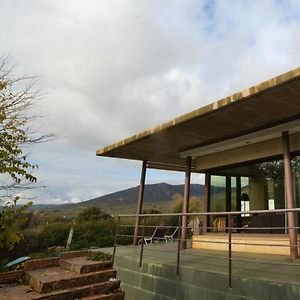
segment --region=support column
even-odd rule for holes
[[[241,211],[241,176],[237,176],[236,179],[236,211]],[[241,228],[242,226],[242,218],[240,214],[236,216],[237,220],[237,222],[236,223],[238,228]],[[237,230],[238,233],[241,230]]]
[[[185,182],[184,192],[183,207],[183,213],[188,213],[189,207],[190,184],[191,172],[191,164],[192,160],[191,157],[187,157],[186,160]],[[188,217],[187,216],[183,216],[182,219],[181,238],[182,240],[180,244],[181,244],[181,249],[186,249],[186,243],[187,229],[186,231]]]
[[[139,190],[138,198],[137,209],[136,214],[138,215],[142,213],[143,201],[144,192],[145,182],[146,175],[147,161],[143,161],[141,174]],[[136,221],[134,231],[134,245],[137,245],[138,243],[138,234],[139,230],[140,217],[138,216],[136,216]]]
[[[227,212],[231,211],[231,199],[232,201],[231,192],[231,176],[226,175],[226,210]],[[229,225],[231,228],[233,224],[229,224],[229,219],[227,215],[226,220],[226,226],[228,229]]]
[[[211,177],[209,173],[205,173],[205,179],[204,196],[204,212],[208,212],[209,211],[210,203],[210,193]],[[205,216],[203,222],[203,234],[207,233],[208,230],[207,229],[209,226],[209,216]]]
[[[226,176],[226,211],[231,211],[231,176]]]
[[[289,132],[287,131],[283,132],[282,133],[283,146],[284,166],[284,174],[285,190],[286,204],[288,209],[294,208],[294,199],[292,181],[292,177],[291,160],[290,153]],[[294,227],[296,226],[295,217],[295,212],[288,212],[288,220],[290,247],[290,255],[293,261],[298,258],[297,237],[296,229]]]

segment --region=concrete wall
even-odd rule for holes
[[[243,278],[240,274],[233,277],[233,289],[228,288],[228,278],[227,274],[221,274],[213,272],[206,272],[188,267],[180,269],[180,276],[176,276],[176,270],[175,266],[166,265],[144,262],[141,269],[138,266],[138,260],[130,257],[116,257],[116,265],[118,278],[122,281],[122,288],[125,292],[125,300],[224,300],[268,300],[299,299],[300,295],[300,286],[290,284],[276,283],[260,280]]]

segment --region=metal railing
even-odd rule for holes
[[[215,217],[223,217],[226,221],[226,226],[222,227],[222,233],[227,235],[227,241],[216,241],[203,239],[199,240],[193,239],[193,243],[197,243],[226,244],[228,253],[228,287],[232,288],[232,261],[251,262],[265,264],[286,265],[300,267],[300,263],[295,263],[281,262],[273,260],[256,260],[241,258],[233,258],[233,254],[232,245],[247,245],[271,247],[288,247],[291,249],[298,249],[298,245],[289,243],[287,246],[273,240],[276,243],[260,243],[236,242],[232,240],[232,235],[234,231],[238,234],[242,231],[246,232],[263,230],[280,230],[285,232],[289,231],[289,235],[284,234],[289,237],[292,231],[296,232],[300,227],[278,226],[261,226],[257,227],[233,226],[233,218],[237,216],[241,218],[241,216],[247,214],[247,218],[257,215],[272,215],[277,214],[285,215],[289,213],[295,215],[300,212],[300,208],[293,209],[283,209],[247,211],[216,212],[183,213],[135,214],[124,214],[118,216],[113,251],[113,261],[115,260],[116,250],[119,245],[118,240],[120,237],[134,240],[133,230],[135,221],[137,217],[143,222],[139,222],[140,233],[137,237],[139,241],[140,252],[139,255],[139,266],[141,269],[142,265],[146,241],[149,236],[145,232],[146,229],[154,231],[157,228],[173,229],[177,228],[178,234],[177,238],[172,239],[177,242],[177,247],[176,252],[168,250],[157,249],[151,248],[151,251],[166,252],[176,253],[176,273],[179,277],[180,271],[180,260],[181,256],[184,252],[183,245],[187,242],[188,238],[184,239],[181,238],[182,227],[181,222],[183,216],[208,218]],[[177,219],[176,225],[168,225],[162,224],[161,220],[165,220],[172,217]],[[200,231],[215,231],[215,227],[202,225],[198,227]],[[156,218],[160,224],[147,224],[147,219]],[[204,256],[219,259],[225,258],[217,255],[209,255],[205,254]],[[124,223],[124,219],[132,219],[132,224]],[[160,240],[164,237],[157,237],[153,236],[154,240]],[[191,230],[191,226],[187,226],[184,230]],[[124,231],[124,228],[129,229],[129,233]],[[189,252],[188,255],[194,255]],[[270,236],[274,235],[270,232]]]

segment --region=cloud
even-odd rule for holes
[[[10,52],[20,69],[26,73],[43,75],[41,81],[47,94],[40,106],[49,117],[43,120],[44,130],[62,133],[63,138],[56,142],[53,151],[62,162],[52,161],[53,165],[49,164],[50,154],[44,147],[36,156],[44,155],[44,159],[39,159],[42,179],[50,186],[47,197],[64,201],[75,199],[85,199],[97,194],[115,190],[138,181],[138,164],[129,165],[123,161],[105,160],[108,167],[103,169],[102,160],[94,157],[95,150],[164,121],[293,68],[300,64],[300,1],[275,0],[257,1],[202,1],[128,0],[120,1],[46,0],[10,1],[0,0],[0,18],[1,38],[0,53]],[[91,170],[87,180],[82,179],[82,170]],[[93,181],[99,180],[103,182],[101,189],[94,187]],[[95,161],[100,162],[95,172]],[[69,155],[74,150],[74,159]],[[61,171],[60,165],[67,167]],[[113,180],[117,176],[119,181]]]

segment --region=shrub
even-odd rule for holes
[[[112,255],[109,253],[105,253],[101,251],[98,252],[92,253],[88,256],[89,261],[90,260],[95,261],[108,261],[112,259]]]

